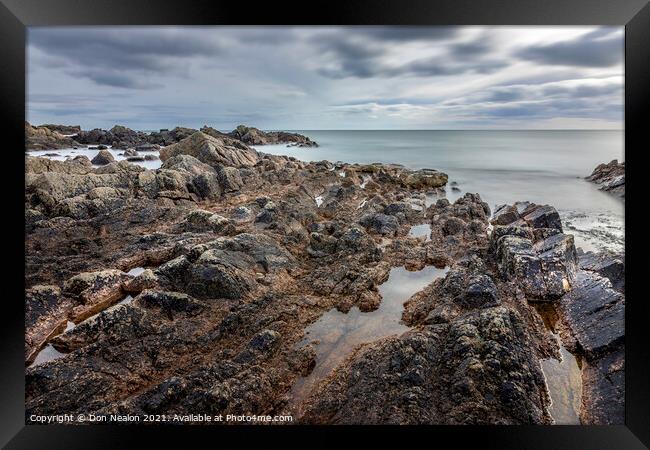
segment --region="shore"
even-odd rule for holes
[[[554,422],[551,412],[585,424],[623,424],[624,269],[621,258],[578,252],[554,207],[522,202],[492,210],[477,194],[466,193],[451,204],[445,197],[448,175],[436,170],[412,170],[392,164],[335,164],[327,161],[308,163],[290,157],[265,154],[250,147],[258,142],[288,139],[279,133],[271,136],[238,128],[239,134],[195,132],[160,148],[161,169],[149,170],[122,160],[97,167],[84,155],[63,162],[31,156],[26,159],[26,416],[33,414],[292,414],[297,423],[545,424]],[[565,349],[579,361],[579,381],[551,383],[542,361],[557,360]],[[418,290],[397,289],[402,283]],[[539,304],[549,309],[540,315]]]

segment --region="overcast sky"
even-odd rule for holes
[[[171,128],[177,125],[197,128],[205,124],[227,131],[242,123],[268,129],[621,129],[623,125],[623,70],[624,36],[622,27],[184,27],[32,27],[28,33],[28,119],[33,124],[51,123],[80,125],[85,129],[121,124],[137,129]]]

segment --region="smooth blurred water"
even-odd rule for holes
[[[63,161],[67,159],[82,155],[86,156],[91,160],[101,151],[97,149],[91,149],[86,146],[81,146],[76,149],[72,148],[45,150],[31,150],[26,152],[26,155],[35,156],[46,157],[50,159]],[[133,161],[132,164],[138,165],[148,169],[156,169],[160,167],[162,163],[159,158],[155,160]],[[112,154],[116,161],[127,160],[123,155],[124,149],[113,149],[109,147],[107,150]],[[143,156],[149,154],[158,156],[159,152],[157,151],[150,151],[148,152],[139,152]]]
[[[597,186],[584,180],[598,164],[616,159],[624,161],[624,133],[620,131],[541,131],[451,131],[443,130],[391,131],[337,131],[299,130],[321,145],[315,148],[288,147],[284,145],[256,146],[258,150],[268,153],[288,155],[306,161],[326,160],[353,163],[398,163],[410,168],[434,168],[449,174],[450,182],[456,181],[461,192],[453,194],[448,187],[448,197],[453,201],[465,192],[479,193],[492,209],[497,205],[519,201],[528,201],[555,206],[562,216],[566,231],[574,234],[577,245],[586,250],[599,250],[624,251],[624,209],[622,199],[598,190]]]

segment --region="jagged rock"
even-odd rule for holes
[[[334,237],[315,232],[311,232],[310,235],[310,244],[307,251],[311,256],[317,257],[321,257],[335,252],[338,244],[338,240]]]
[[[34,286],[25,292],[25,348],[26,360],[28,363],[32,362],[38,352],[48,341],[52,337],[62,332],[66,328],[67,322],[67,315],[72,307],[71,302],[63,297],[60,290],[57,286]]]
[[[533,228],[548,228],[555,229],[562,232],[562,227],[559,213],[552,206],[546,205],[526,209],[525,214],[521,218]]]
[[[307,410],[302,418],[302,423],[325,424],[502,424],[549,423],[550,419],[545,410],[547,403],[545,382],[537,359],[529,352],[530,339],[518,314],[503,307],[494,307],[468,313],[447,325],[443,324],[412,331],[363,348],[344,364],[309,397]]]
[[[232,225],[229,219],[212,212],[198,209],[190,212],[186,217],[184,225],[185,229],[189,231],[212,231],[217,233],[222,232],[226,232],[230,229],[232,229]]]
[[[170,145],[180,141],[190,136],[199,130],[188,128],[180,127],[176,127],[171,130],[161,130],[158,132],[154,132],[149,135],[148,140],[150,143],[159,145],[164,146]]]
[[[243,182],[240,173],[238,169],[234,167],[220,167],[217,171],[220,184],[224,192],[235,192],[241,189],[243,185]]]
[[[158,278],[151,269],[146,269],[141,273],[129,280],[126,280],[123,284],[123,289],[128,292],[141,292],[147,289],[151,289],[157,286],[158,282]]]
[[[59,161],[41,157],[30,157],[25,158],[25,170],[28,177],[37,174],[42,174],[50,172],[73,174],[86,174],[92,171],[92,165],[89,159],[85,156],[78,156],[73,159],[69,159],[65,161]]]
[[[448,178],[447,174],[431,169],[422,169],[417,171],[407,174],[403,180],[404,183],[407,187],[419,189],[428,188],[436,188],[441,187],[447,184]]]
[[[228,137],[216,138],[201,132],[197,132],[189,137],[182,140],[175,144],[165,147],[160,150],[160,158],[164,161],[174,156],[183,154],[192,156],[205,163],[215,167],[223,166],[236,167],[254,166],[258,160],[258,156],[257,152],[238,141]]]
[[[577,270],[577,255],[572,236],[563,234],[560,219],[556,210],[549,206],[540,206],[532,204],[514,204],[522,218],[506,226],[495,226],[490,237],[490,251],[495,254],[499,270],[506,279],[516,281],[530,297],[530,300],[550,301],[558,298],[570,290]],[[511,207],[510,212],[514,212]]]
[[[560,305],[567,323],[581,350],[588,359],[594,359],[622,345],[625,337],[624,317],[625,311],[625,300],[622,294],[613,289],[609,280],[595,273],[586,271],[579,271],[572,290],[561,299]]]
[[[593,362],[584,362],[582,382],[583,387],[582,394],[582,402],[583,406],[580,413],[581,425],[623,425],[625,421],[625,353],[623,347]]]
[[[64,135],[47,127],[33,127],[27,122],[25,122],[25,148],[28,150],[36,150],[59,149],[74,147],[80,144],[70,137]]]
[[[231,217],[233,221],[240,222],[247,222],[252,221],[254,217],[252,212],[250,208],[243,206],[239,206],[232,211]]]
[[[71,126],[69,125],[45,124],[40,125],[36,128],[46,128],[52,131],[59,133],[63,135],[75,135],[81,131],[81,127],[78,125]]]
[[[112,154],[107,150],[101,149],[97,155],[91,160],[91,163],[97,165],[105,165],[114,162],[115,160]]]
[[[616,159],[607,164],[601,164],[595,168],[591,175],[585,178],[588,180],[600,185],[601,190],[607,191],[619,196],[624,197],[625,195],[625,162],[619,163]]]
[[[265,132],[253,127],[249,127],[244,125],[239,125],[236,129],[227,134],[249,145],[263,145],[285,143],[291,143],[297,146],[304,147],[316,147],[319,145],[307,137],[296,133],[280,132]],[[200,130],[206,132],[212,131],[209,127],[205,127]]]
[[[512,223],[519,219],[519,215],[515,206],[505,205],[500,206],[496,207],[492,220],[490,222],[494,225],[507,225]]]
[[[481,274],[469,279],[468,287],[466,289],[463,296],[461,297],[463,304],[472,308],[497,305],[499,302],[497,290],[492,278],[487,275]]]
[[[578,253],[578,261],[580,269],[596,272],[600,275],[609,279],[614,289],[624,293],[625,287],[625,266],[623,256],[616,256],[605,254],[599,254],[591,252],[582,252],[579,248]]]
[[[358,222],[366,228],[383,235],[394,235],[397,231],[399,227],[399,223],[396,217],[380,213],[371,213],[361,217]]]
[[[252,274],[255,262],[246,254],[239,252],[229,252],[217,249],[212,249],[203,253],[191,267],[187,287],[189,293],[198,297],[216,299],[220,298],[239,299],[251,292],[256,287],[256,282]]]
[[[63,288],[63,294],[77,300],[81,304],[72,310],[72,317],[74,322],[78,322],[104,309],[117,301],[123,297],[122,285],[127,276],[122,271],[116,270],[103,270],[105,271],[82,273],[75,276],[65,282]]]

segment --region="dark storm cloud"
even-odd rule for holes
[[[393,41],[398,40],[402,42],[413,41],[431,41],[432,45],[439,45],[447,39],[456,35],[458,31],[447,27],[419,28],[400,27],[363,30],[355,30],[349,33],[325,33],[314,36],[312,40],[322,51],[334,57],[334,65],[317,70],[321,75],[334,79],[339,79],[351,77],[362,78],[413,76],[422,77],[457,75],[467,73],[488,74],[508,65],[507,61],[490,59],[485,57],[491,48],[487,40],[477,40],[468,42],[448,43],[444,47],[444,56],[417,59],[401,65],[389,65],[382,61],[382,57],[386,56],[395,45]]]
[[[149,82],[143,75],[183,74],[185,70],[183,59],[198,56],[208,57],[219,55],[222,49],[211,33],[201,33],[199,29],[174,29],[118,27],[107,29],[76,27],[63,29],[51,28],[44,29],[32,28],[29,32],[29,45],[39,50],[43,56],[35,63],[51,68],[62,68],[73,76],[87,78],[101,85],[137,89],[159,88],[159,84]]]
[[[618,30],[611,28],[601,28],[572,40],[545,45],[536,45],[519,50],[514,54],[519,58],[543,64],[586,67],[609,67],[622,63],[623,51],[623,36],[614,32]]]
[[[592,127],[622,123],[622,49],[621,29],[599,28],[575,38],[583,29],[526,29],[458,27],[327,27],[96,27],[30,28],[28,36],[28,116],[37,123],[55,122],[81,124],[85,128],[111,128],[115,123],[143,129],[207,124],[227,131],[242,122],[269,129],[405,128],[460,127],[468,123],[489,127],[511,122],[535,127],[540,120],[566,117],[595,120]],[[611,59],[620,65],[611,67],[604,63]]]

